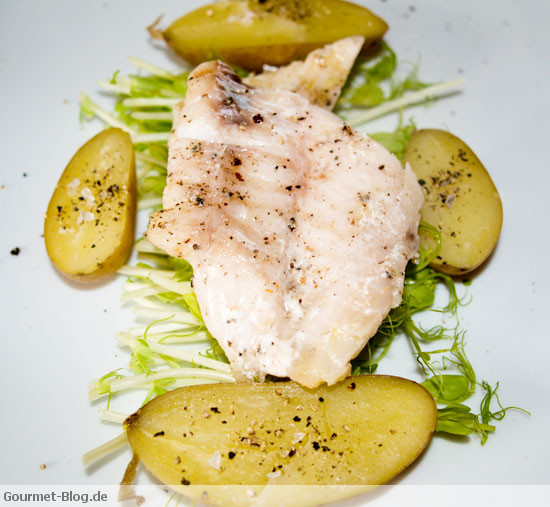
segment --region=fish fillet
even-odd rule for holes
[[[147,234],[148,240],[172,256],[188,259],[194,270],[193,284],[206,326],[225,351],[237,380],[262,380],[266,374],[290,378],[308,387],[335,383],[350,373],[350,362],[373,335],[391,308],[400,304],[406,263],[418,253],[417,232],[423,198],[414,173],[375,141],[345,125],[339,117],[291,91],[256,88],[243,84],[228,66],[220,62],[204,62],[190,74],[185,102],[176,107],[172,134],[169,144],[168,182],[163,196],[163,209],[152,216]]]
[[[363,36],[353,36],[342,39],[311,52],[304,61],[295,61],[288,65],[274,70],[266,69],[260,74],[247,76],[244,80],[244,84],[265,88],[293,91],[303,96],[312,103],[321,107],[332,110],[337,100],[365,40]]]

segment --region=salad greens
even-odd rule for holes
[[[147,323],[116,334],[119,345],[129,350],[130,358],[124,374],[119,370],[109,372],[91,384],[89,394],[90,400],[107,399],[106,408],[100,411],[103,420],[121,424],[127,415],[111,410],[112,398],[119,393],[136,389],[146,389],[145,403],[153,397],[178,387],[201,383],[234,382],[228,362],[219,345],[206,329],[192,286],[192,267],[184,260],[170,257],[144,240],[139,240],[135,246],[139,261],[136,266],[124,266],[118,272],[128,277],[121,299],[132,303],[134,312],[140,321]],[[432,395],[439,406],[436,432],[460,435],[478,434],[483,445],[495,427],[490,422],[502,419],[508,409],[501,405],[497,394],[498,382],[494,388],[483,379],[480,383],[465,351],[465,333],[456,325],[449,329],[439,325],[426,329],[418,322],[418,315],[427,312],[436,312],[455,319],[462,301],[458,296],[453,278],[428,267],[441,248],[441,238],[437,229],[429,224],[421,224],[420,234],[432,238],[433,249],[420,249],[418,263],[407,266],[402,304],[391,311],[358,358],[352,361],[352,374],[374,373],[396,339],[408,339],[425,387]],[[123,76],[117,71],[110,80],[101,82],[101,87],[115,95],[117,101],[113,111],[109,113],[85,95],[81,94],[81,118],[98,117],[109,125],[121,128],[130,133],[135,144],[138,176],[139,208],[153,210],[161,206],[161,195],[166,183],[167,147],[172,121],[172,107],[186,95],[188,70],[175,74],[138,59],[130,58],[131,63],[148,74]],[[407,106],[428,101],[435,96],[449,93],[460,81],[431,85],[418,80],[416,66],[402,80],[395,77],[398,64],[394,51],[383,42],[373,57],[357,62],[337,105],[336,112],[352,125],[358,125],[390,112],[399,111],[399,124],[395,131],[369,134],[402,160],[407,143],[415,127],[413,122],[403,123],[402,110]],[[91,463],[127,442],[124,433],[84,456],[85,464]],[[465,402],[471,403],[479,387],[484,393],[477,415]],[[436,292],[446,290],[448,301],[442,308],[435,307]],[[499,406],[497,412],[492,411],[493,401]]]
[[[419,90],[426,88],[431,85],[418,80],[416,65],[404,79],[396,79],[395,75],[397,68],[397,58],[395,53],[386,42],[382,41],[374,49],[374,55],[360,58],[355,65],[337,103],[340,109],[358,107],[371,107],[402,96],[405,92]]]

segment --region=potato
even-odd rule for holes
[[[53,193],[45,216],[44,233],[47,252],[56,267],[65,275],[72,279],[82,281],[94,281],[113,273],[127,261],[133,246],[136,210],[136,183],[134,149],[129,135],[120,129],[110,128],[98,134],[81,147],[66,167]]]
[[[246,69],[259,71],[265,63],[278,66],[306,56],[312,50],[351,35],[363,35],[366,39],[366,46],[382,38],[388,27],[384,21],[363,7],[340,0],[224,0],[195,10],[176,20],[163,33],[164,39],[173,50],[194,66],[209,59],[217,58]]]
[[[199,501],[201,505],[205,504],[220,507],[313,507],[341,501],[367,492],[377,487],[373,485],[290,485],[246,486],[240,485],[232,485],[184,486],[172,487],[192,499]]]
[[[134,452],[155,477],[186,495],[218,505],[277,505],[286,494],[284,505],[314,505],[347,497],[388,481],[412,463],[429,443],[436,424],[437,412],[433,398],[423,387],[411,381],[395,377],[370,375],[351,377],[336,385],[309,390],[293,382],[203,385],[178,389],[154,399],[126,420],[128,440]]]
[[[404,161],[410,163],[424,191],[425,201],[421,211],[422,220],[438,228],[441,233],[442,247],[438,257],[432,264],[433,268],[451,275],[460,275],[470,272],[482,264],[489,256],[496,246],[501,230],[503,214],[501,201],[497,190],[490,176],[481,162],[470,148],[457,137],[445,131],[432,129],[414,131],[407,147]],[[425,247],[430,242],[430,238],[421,238]]]

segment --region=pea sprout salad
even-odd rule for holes
[[[129,414],[115,410],[121,393],[138,390],[144,391],[143,404],[155,397],[175,388],[197,384],[235,382],[229,363],[221,348],[205,326],[192,284],[193,269],[186,260],[170,257],[143,239],[136,241],[137,263],[124,266],[117,272],[126,278],[123,288],[122,300],[131,304],[137,325],[115,335],[119,345],[129,353],[126,365],[93,381],[89,389],[89,400],[103,399],[106,403],[100,411],[101,420],[121,425]],[[494,422],[501,420],[509,409],[523,410],[516,407],[504,407],[498,398],[498,382],[492,384],[479,377],[466,353],[466,332],[458,323],[459,308],[470,302],[467,295],[459,296],[470,282],[464,279],[458,281],[429,267],[441,248],[441,235],[436,227],[421,222],[419,234],[430,237],[432,248],[420,248],[418,263],[409,263],[406,273],[402,302],[388,314],[376,334],[352,363],[352,374],[370,374],[383,370],[385,358],[394,343],[404,339],[410,346],[410,361],[416,365],[424,386],[439,405],[436,434],[476,435],[483,445],[496,428]],[[129,133],[134,143],[137,163],[139,210],[151,212],[160,208],[167,175],[168,142],[172,123],[172,107],[186,96],[188,68],[175,73],[136,58],[129,59],[139,72],[125,76],[116,71],[111,79],[100,82],[100,87],[116,98],[114,110],[108,111],[81,93],[81,119],[97,117],[107,125],[120,128]],[[352,126],[361,128],[402,160],[409,139],[416,126],[412,120],[404,121],[404,110],[409,106],[431,102],[455,92],[462,80],[440,83],[426,83],[419,80],[417,65],[407,68],[399,64],[395,52],[383,41],[374,55],[357,61],[334,111]],[[125,431],[118,436],[84,455],[83,461],[86,466],[127,444]],[[397,128],[392,132],[369,132],[369,121],[392,113],[397,115]],[[436,314],[446,322],[425,328],[426,316]],[[441,294],[447,302],[440,305]],[[247,75],[243,70],[236,69],[240,75]]]

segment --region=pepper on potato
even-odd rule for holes
[[[116,128],[108,128],[92,138],[79,149],[67,166],[59,180],[49,203],[45,218],[44,235],[47,252],[54,265],[66,276],[76,281],[96,281],[113,273],[126,262],[133,248],[137,197],[134,151],[132,140],[126,132]]]
[[[365,47],[382,38],[389,26],[383,20],[364,7],[341,0],[223,0],[199,8],[177,19],[163,33],[164,40],[177,54],[193,65],[216,58],[245,69],[259,71],[265,64],[279,66],[304,57],[313,50],[340,39],[354,35],[365,36]]]
[[[127,438],[135,455],[156,478],[182,493],[214,505],[234,506],[279,505],[286,494],[286,507],[313,505],[350,496],[387,482],[413,462],[429,443],[435,428],[437,413],[435,402],[429,393],[417,383],[397,377],[366,375],[350,377],[340,383],[311,390],[292,382],[199,385],[177,389],[153,399],[126,420]]]
[[[403,160],[409,163],[424,191],[425,202],[421,210],[422,219],[437,228],[441,234],[441,249],[438,256],[430,265],[435,269],[451,275],[462,275],[474,270],[486,260],[495,248],[501,231],[503,216],[502,204],[497,190],[488,172],[473,151],[461,139],[446,131],[434,129],[424,129],[413,132]],[[430,238],[422,238],[423,246],[428,246]]]

